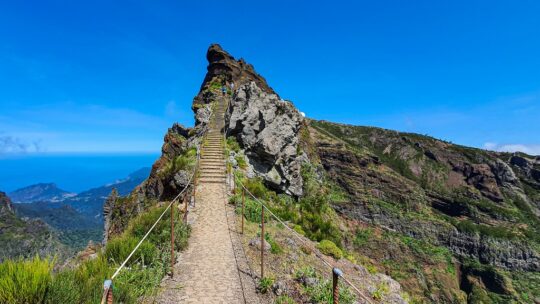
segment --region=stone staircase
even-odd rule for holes
[[[204,183],[224,183],[226,179],[226,168],[224,150],[223,134],[221,132],[224,126],[224,118],[226,107],[225,97],[222,97],[218,102],[208,126],[209,128],[201,149],[201,157],[199,171],[199,182]]]

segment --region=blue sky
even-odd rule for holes
[[[460,144],[499,150],[519,150],[540,155],[540,1],[390,1],[330,1],[318,3],[311,1],[200,1],[128,1],[4,1],[0,5],[0,153],[59,152],[158,152],[167,128],[176,121],[189,126],[194,124],[190,107],[206,71],[205,51],[210,43],[217,42],[236,57],[245,57],[282,97],[293,101],[308,117],[352,124],[376,126],[431,135]]]

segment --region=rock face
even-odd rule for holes
[[[275,94],[277,95],[271,87],[267,83],[265,79],[255,71],[253,66],[242,59],[237,60],[232,56],[221,48],[220,44],[212,44],[209,48],[206,56],[209,64],[207,68],[208,71],[201,87],[201,91],[203,91],[206,85],[217,77],[224,77],[224,80],[228,83],[234,83],[236,87],[253,82],[262,90],[268,93]]]
[[[6,193],[0,191],[0,213],[13,213],[13,209],[11,201],[9,197],[7,197]]]
[[[522,199],[524,203],[534,201],[540,191],[532,188],[526,192],[520,185],[535,183],[529,174],[533,166],[530,159],[485,151],[458,147],[435,140],[382,129],[339,125],[326,122],[312,122],[313,132],[328,132],[355,147],[363,147],[363,153],[355,152],[352,148],[329,143],[321,138],[316,140],[317,149],[320,160],[328,174],[333,179],[350,194],[351,203],[335,206],[336,210],[344,216],[370,223],[419,239],[445,246],[458,256],[477,260],[482,263],[510,270],[540,271],[540,253],[531,246],[532,240],[515,237],[522,233],[511,210],[516,200]],[[537,220],[522,220],[524,225],[529,225],[527,235],[539,228]],[[519,204],[524,219],[528,217],[529,208]],[[388,208],[389,203],[398,209]],[[449,217],[455,219],[444,222]]]
[[[281,100],[277,95],[265,92],[254,81],[240,86],[233,96],[227,117],[228,125],[228,136],[234,136],[243,148],[251,166],[256,174],[264,178],[268,185],[276,190],[297,196],[302,196],[302,178],[300,173],[301,165],[305,158],[298,150],[299,141],[298,134],[303,121],[303,118],[296,108],[289,102]]]

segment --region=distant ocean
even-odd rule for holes
[[[74,192],[79,192],[103,185],[125,177],[129,174],[143,167],[151,167],[160,154],[39,154],[35,155],[27,154],[25,155],[0,155],[0,191],[9,192],[30,185],[38,183],[54,183],[63,190]]]

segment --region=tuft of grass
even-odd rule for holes
[[[377,300],[381,300],[388,294],[389,290],[389,288],[387,284],[385,283],[382,283],[378,284],[375,290],[371,293],[373,299]]]
[[[235,137],[231,136],[229,137],[228,137],[226,142],[227,148],[228,150],[233,151],[237,153],[239,153],[241,149],[241,148]]]
[[[54,263],[52,259],[41,259],[38,255],[32,259],[25,261],[21,259],[17,260],[7,260],[0,264],[0,303],[10,304],[29,303],[42,303],[44,302],[48,286],[52,278],[51,273]]]
[[[325,280],[314,286],[305,286],[304,289],[311,299],[312,303],[322,303],[333,304],[333,295],[332,282],[329,280]],[[348,287],[340,283],[339,290],[339,302],[343,304],[351,304],[355,303],[356,299],[355,295],[351,291]]]
[[[258,288],[260,292],[264,294],[270,290],[274,282],[274,279],[269,277],[264,277],[259,281],[259,285]]]
[[[336,244],[329,240],[322,240],[317,246],[317,247],[323,254],[332,256],[336,259],[339,259],[343,257],[343,253],[342,251]]]
[[[126,235],[111,240],[107,245],[105,251],[105,255],[109,262],[119,264],[125,260],[135,247],[140,240],[135,237]],[[143,265],[152,265],[157,258],[158,254],[156,246],[146,240],[145,240],[131,258],[127,265],[131,265],[135,263],[140,263]]]
[[[286,295],[282,295],[282,296],[277,297],[274,303],[275,304],[295,304],[296,302],[290,297]]]
[[[65,270],[55,275],[50,283],[47,293],[45,304],[70,303],[82,303],[81,294],[81,290],[79,285],[76,280],[76,272],[73,270]]]

